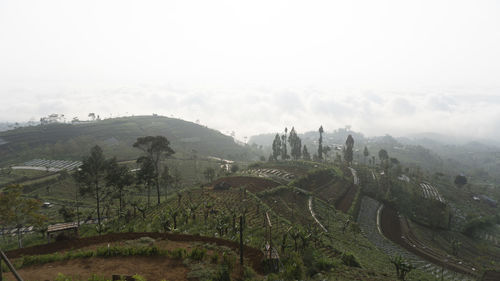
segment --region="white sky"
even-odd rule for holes
[[[274,132],[293,125],[300,131],[315,130],[322,123],[327,131],[349,124],[368,135],[389,133],[395,135],[439,130],[454,135],[471,134],[489,138],[500,137],[500,1],[418,0],[367,1],[231,0],[168,1],[82,0],[0,0],[0,120],[21,121],[56,113],[82,117],[93,111],[105,117],[127,114],[161,114],[193,121],[197,119],[210,127],[226,132],[234,130],[239,138],[263,132]]]

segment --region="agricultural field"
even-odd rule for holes
[[[159,280],[163,275],[172,280],[204,280],[221,272],[221,250],[216,246],[195,242],[177,244],[161,235],[189,235],[202,239],[224,240],[234,246],[229,252],[236,261],[241,230],[244,245],[261,255],[260,262],[246,267],[234,266],[232,278],[263,279],[273,280],[280,279],[397,280],[393,259],[399,256],[416,267],[407,275],[407,280],[438,280],[443,276],[444,280],[472,280],[491,267],[499,254],[494,247],[499,241],[497,225],[478,230],[470,237],[456,230],[455,218],[450,215],[450,229],[436,228],[425,212],[410,213],[420,206],[427,206],[449,212],[460,209],[465,213],[469,210],[448,197],[454,187],[444,184],[444,181],[409,177],[407,181],[401,181],[398,174],[391,170],[382,171],[379,167],[298,161],[258,162],[232,162],[238,169],[228,169],[226,161],[211,157],[191,157],[187,158],[168,158],[162,163],[181,180],[163,186],[160,193],[161,203],[157,205],[155,189],[149,201],[145,185],[128,186],[123,210],[120,214],[117,197],[108,196],[101,207],[102,227],[97,226],[95,200],[92,196],[82,196],[73,176],[74,171],[45,171],[12,169],[9,174],[1,174],[6,183],[18,183],[23,185],[24,196],[50,203],[50,207],[40,209],[48,219],[42,228],[23,227],[23,243],[25,247],[45,244],[44,227],[65,221],[81,221],[79,236],[87,239],[115,233],[127,237],[146,232],[161,254],[133,257],[147,270],[139,272],[124,271],[116,273],[127,275],[139,274],[149,280]],[[60,273],[69,278],[86,279],[92,276],[84,274],[86,268],[96,268],[95,273],[103,276],[132,262],[121,250],[128,247],[120,238],[109,245],[119,253],[114,257],[94,256],[108,241],[57,254],[43,252],[49,256],[14,259],[22,274],[29,276],[45,276],[50,279]],[[6,229],[0,240],[0,245],[16,258],[17,237],[15,229]],[[188,261],[189,250],[203,251],[207,256],[200,262]],[[171,245],[186,249],[182,260],[173,257]],[[137,171],[138,166],[135,160],[120,161],[129,171]],[[48,259],[52,270],[43,270],[41,266],[27,263]],[[452,195],[465,198],[479,191],[467,189]],[[494,214],[490,207],[482,206],[479,210],[485,214]],[[73,165],[78,162],[53,162],[61,167]],[[154,270],[148,265],[160,267],[171,267],[171,271]],[[216,251],[219,258],[218,263],[210,260]],[[55,240],[74,239],[58,235]],[[211,168],[214,176],[209,178],[206,173]],[[90,259],[81,259],[79,255],[91,255]],[[67,218],[63,210],[74,214]],[[156,271],[158,275],[148,275],[148,271]],[[67,242],[56,242],[52,245],[63,245]],[[35,165],[44,160],[37,160],[30,164]],[[252,257],[246,257],[247,264],[251,262]],[[473,204],[481,204],[471,199]]]

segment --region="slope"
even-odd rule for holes
[[[65,124],[61,123],[18,128],[10,131],[0,132],[0,166],[29,160],[35,158],[61,159],[68,160],[78,160],[89,151],[90,147],[97,144],[103,147],[104,151],[111,156],[116,156],[121,160],[135,159],[140,151],[132,148],[132,144],[139,137],[150,135],[163,135],[169,139],[173,148],[176,152],[175,157],[180,158],[191,158],[207,156],[213,156],[235,160],[244,160],[258,158],[249,149],[243,146],[236,144],[232,138],[212,129],[184,120],[158,116],[138,116],[107,119],[101,121],[75,124]]]

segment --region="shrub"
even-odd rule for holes
[[[73,280],[69,277],[68,277],[61,273],[58,273],[57,278],[56,276],[55,281],[71,281]]]
[[[361,266],[357,259],[356,258],[352,253],[343,253],[341,257],[342,260],[345,265],[352,267],[357,267],[361,268]]]
[[[136,274],[137,275],[133,275],[133,278],[137,281],[147,281],[145,278],[140,275]]]
[[[294,252],[290,254],[290,255],[286,260],[284,264],[284,269],[282,273],[281,273],[284,279],[287,280],[303,280],[305,275],[305,271],[303,262],[299,255]]]
[[[193,249],[190,254],[189,257],[193,260],[199,261],[203,259],[204,258],[206,254],[206,251],[207,250],[196,247],[198,248]]]
[[[222,265],[227,267],[231,273],[232,269],[233,270],[235,262],[235,257],[226,252],[223,253],[222,261]]]
[[[171,252],[170,251],[170,256],[174,259],[178,259],[180,260],[184,258],[186,254],[186,250],[182,248],[177,248],[179,249],[176,249]]]
[[[231,270],[227,265],[223,264],[224,265],[221,265],[219,270],[213,279],[215,281],[229,281],[231,280],[230,276],[231,272]]]
[[[244,280],[250,280],[254,279],[257,275],[255,271],[251,267],[247,266],[244,266],[243,271],[243,276]]]
[[[218,253],[214,253],[214,255],[210,257],[210,259],[211,263],[216,264],[219,262],[219,257]]]

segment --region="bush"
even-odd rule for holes
[[[184,258],[186,254],[186,250],[182,248],[177,248],[179,249],[176,249],[171,252],[170,251],[170,255],[173,259],[177,259],[181,260],[184,259]]]
[[[194,260],[198,261],[203,260],[206,254],[206,249],[196,248],[192,250],[189,256],[192,260]]]
[[[251,267],[247,266],[244,266],[243,271],[243,276],[244,280],[250,280],[254,279],[257,275],[255,271]]]
[[[210,259],[211,263],[216,264],[219,262],[219,257],[218,253],[214,253],[214,255],[210,257]]]
[[[305,275],[305,272],[304,265],[302,260],[297,253],[291,253],[289,257],[285,260],[284,267],[284,269],[282,273],[282,277],[286,280],[303,280]]]
[[[71,281],[73,280],[69,277],[68,277],[61,273],[58,273],[57,278],[56,276],[55,281]]]
[[[231,279],[230,275],[232,270],[226,265],[222,264],[224,265],[221,265],[219,270],[213,279],[213,281],[230,281]]]
[[[232,269],[233,270],[235,262],[235,257],[226,252],[223,253],[222,261],[222,265],[227,267],[231,273]]]
[[[355,256],[351,253],[343,253],[341,257],[342,260],[345,265],[351,267],[356,267],[361,268],[361,266],[360,264],[357,260]]]

